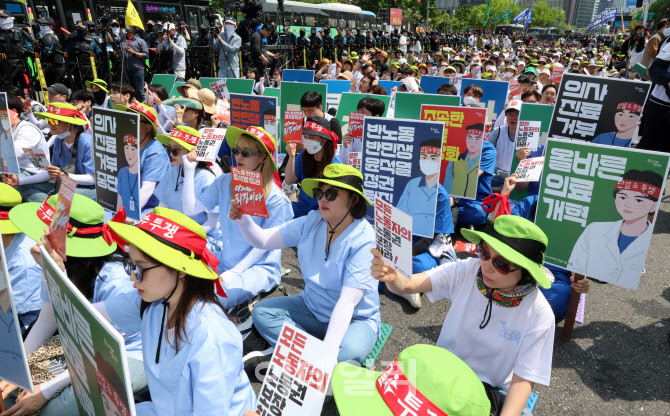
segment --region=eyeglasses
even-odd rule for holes
[[[313,194],[314,199],[318,201],[325,195],[327,201],[331,201],[330,202],[334,201],[337,197],[338,193],[338,189],[336,188],[328,188],[327,190],[323,191],[322,189],[318,188],[314,188],[312,192]]]
[[[266,153],[260,152],[254,152],[247,150],[241,150],[237,148],[232,148],[232,152],[234,156],[238,156],[240,155],[245,158],[248,158],[252,156],[261,156],[265,154]]]
[[[60,123],[60,121],[55,119],[49,118],[47,118],[48,125],[49,124],[54,126],[58,126]]]
[[[486,261],[491,260],[492,264],[496,271],[503,275],[506,275],[514,271],[522,269],[519,267],[512,269],[512,266],[505,260],[500,257],[492,257],[486,248],[482,244],[478,244],[477,253],[482,260]]]
[[[164,147],[166,148],[167,152],[173,156],[178,156],[181,151],[187,149],[181,148],[175,148],[168,146]]]
[[[143,273],[154,268],[160,267],[163,265],[156,265],[151,267],[145,268],[141,268],[135,264],[130,262],[129,257],[123,257],[123,263],[124,269],[127,274],[130,275],[134,273],[136,277],[137,282],[143,282]]]

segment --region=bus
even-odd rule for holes
[[[518,24],[517,25],[513,24],[505,24],[501,25],[497,25],[495,30],[495,34],[509,35],[516,34],[521,34],[523,31],[524,25]]]
[[[290,30],[297,34],[302,27],[309,33],[312,26],[319,29],[325,26],[331,27],[331,35],[336,35],[336,27],[353,28],[359,27],[361,30],[376,29],[376,14],[363,10],[359,7],[340,3],[328,3],[314,4],[291,1],[284,1],[283,21],[279,17],[277,0],[265,0],[263,7],[263,11],[265,15],[265,21],[272,21],[282,26],[287,21],[290,25]]]
[[[545,39],[553,37],[560,35],[560,31],[554,27],[535,27],[527,29],[527,34],[536,38],[541,39]]]

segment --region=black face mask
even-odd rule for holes
[[[106,92],[102,90],[98,90],[98,91],[93,92],[93,94],[95,98],[96,104],[101,105],[104,103],[106,96]]]
[[[87,29],[83,28],[78,28],[77,31],[78,34],[83,37],[86,36],[87,32]]]

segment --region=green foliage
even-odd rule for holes
[[[557,22],[557,27],[561,25],[565,22],[565,14],[564,10],[549,6],[546,0],[541,0],[533,5],[532,8],[533,15],[532,26],[549,27],[554,26],[554,22]]]

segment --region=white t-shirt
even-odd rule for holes
[[[22,121],[12,129],[12,132],[14,146],[20,169],[33,173],[38,173],[41,169],[36,168],[28,158],[23,151],[23,148],[28,148],[32,149],[37,148],[43,151],[48,159],[50,159],[50,151],[44,136],[38,127],[26,121]]]
[[[500,128],[500,133],[496,145],[497,154],[496,159],[495,168],[509,172],[511,167],[512,159],[514,152],[514,137],[509,137],[508,124],[503,124]]]
[[[550,306],[542,293],[537,289],[526,296],[518,306],[506,308],[493,303],[490,321],[484,329],[478,329],[483,319],[488,300],[477,288],[476,275],[480,266],[477,257],[444,264],[427,272],[431,280],[433,291],[426,293],[431,302],[436,302],[442,299],[450,299],[452,304],[444,323],[436,345],[452,352],[468,364],[481,380],[497,387],[511,381],[513,374],[535,383],[549,386],[551,373],[555,323],[555,318]]]
[[[407,37],[403,35],[401,35],[399,39],[399,49],[403,51],[403,56],[406,56],[407,52]]]

